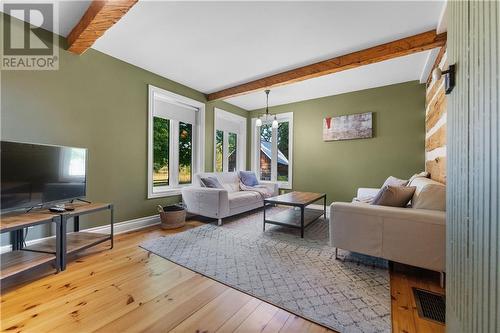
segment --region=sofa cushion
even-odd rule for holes
[[[239,174],[240,181],[245,185],[248,186],[257,186],[259,183],[257,178],[254,172],[252,171],[240,171]]]
[[[395,186],[387,185],[381,189],[381,190],[373,200],[372,204],[375,205],[387,206],[396,207],[406,207],[408,203],[412,197],[414,193],[416,188],[413,186]]]
[[[228,195],[229,203],[229,208],[232,209],[241,207],[256,204],[254,203],[262,202],[262,197],[259,193],[251,191],[240,191],[238,192],[229,193]]]
[[[201,184],[208,188],[215,188],[224,189],[224,187],[220,183],[216,177],[212,177],[206,177],[200,178],[200,180]]]
[[[410,186],[415,186],[416,188],[415,192],[412,199],[412,208],[417,209],[426,209],[431,210],[446,211],[446,186],[429,178],[418,177],[413,179]]]

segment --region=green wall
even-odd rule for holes
[[[293,172],[293,190],[305,191],[325,192],[329,201],[350,201],[355,195],[357,187],[380,187],[384,180],[390,175],[406,179],[416,172],[424,170],[425,124],[425,86],[415,81],[294,103],[270,108],[270,113],[294,112]],[[361,139],[344,141],[324,142],[322,138],[322,121],[324,117],[358,113],[373,112],[374,137],[370,139]],[[249,115],[249,119],[265,111],[255,110]]]
[[[249,118],[262,111],[247,111],[222,101],[208,102],[202,93],[92,49],[80,56],[69,53],[60,48],[60,69],[56,71],[2,71],[1,76],[1,139],[85,147],[89,149],[88,198],[94,201],[111,201],[116,207],[116,222],[155,214],[155,205],[177,202],[181,199],[177,197],[147,200],[147,85],[150,84],[206,103],[205,154],[205,167],[207,171],[213,170],[213,128],[215,107]],[[293,186],[294,190],[326,192],[329,200],[351,200],[357,187],[378,187],[388,175],[404,178],[424,168],[425,87],[415,82],[400,84],[273,107],[271,112],[294,112],[294,143]],[[328,116],[368,112],[374,112],[374,138],[370,139],[330,142],[322,142],[322,118]],[[83,221],[83,228],[103,224],[101,219],[87,219]],[[250,154],[250,138],[246,150]],[[251,135],[250,124],[247,135]],[[250,168],[250,157],[246,162]]]
[[[156,205],[181,201],[179,196],[152,200],[147,199],[147,104],[149,84],[204,102],[206,98],[202,93],[92,49],[80,56],[67,52],[61,47],[59,69],[55,71],[1,71],[1,139],[83,147],[89,149],[88,172],[88,200],[114,203],[117,222],[156,214]],[[246,116],[246,111],[224,102],[208,102],[206,106],[205,169],[213,170],[213,133],[214,107]],[[81,227],[89,227],[103,224],[100,219],[86,219]],[[61,37],[61,46],[66,42]]]

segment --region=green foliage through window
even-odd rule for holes
[[[170,120],[158,117],[154,117],[153,120],[153,186],[165,186],[169,184],[168,172],[169,164],[169,140]]]
[[[222,172],[223,170],[223,150],[224,132],[220,130],[216,130],[216,154],[215,159],[216,157],[216,162],[215,171],[218,172]]]
[[[184,123],[179,121],[179,184],[186,184],[191,183],[192,173],[192,124]]]

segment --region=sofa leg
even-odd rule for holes
[[[335,248],[335,259],[338,260],[339,259],[338,256],[338,248]]]
[[[218,220],[218,226],[222,226],[222,220],[220,217]]]
[[[441,288],[445,288],[445,272],[440,272],[440,286]]]

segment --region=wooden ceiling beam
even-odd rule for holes
[[[89,7],[85,13],[69,34],[67,38],[69,51],[80,55],[93,45],[96,40],[100,37],[112,26],[117,22],[136,4],[138,0],[109,0],[105,1],[101,0],[93,0]]]
[[[206,98],[210,101],[229,98],[250,93],[305,80],[322,76],[354,68],[424,51],[438,47],[444,46],[446,42],[446,33],[438,34],[434,31],[429,31],[369,48],[301,67],[259,79],[226,89],[208,94]]]

